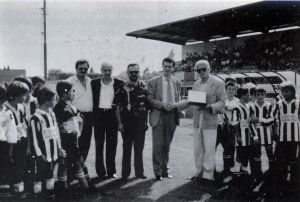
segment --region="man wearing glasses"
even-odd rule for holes
[[[89,62],[84,59],[77,61],[75,65],[76,75],[72,76],[66,80],[72,84],[72,91],[77,92],[74,95],[74,99],[72,103],[81,113],[83,117],[83,127],[81,135],[78,140],[79,148],[84,161],[85,161],[88,155],[89,150],[91,141],[93,124],[92,110],[93,104],[92,99],[91,80],[87,75],[89,67]]]
[[[198,91],[206,92],[206,104],[200,104],[194,107],[194,113],[194,156],[195,160],[196,172],[193,177],[189,178],[192,180],[199,180],[203,183],[209,185],[214,179],[215,157],[215,149],[217,133],[218,117],[218,112],[224,108],[226,98],[225,83],[218,78],[210,74],[210,70],[211,70],[209,62],[206,60],[200,60],[195,63],[195,71],[197,71],[199,75],[200,79],[196,81],[192,89]]]
[[[115,93],[119,90],[120,85],[124,83],[123,81],[111,77],[113,66],[108,63],[102,63],[101,68],[102,78],[93,79],[91,82],[93,102],[93,106],[94,128],[95,129],[94,133],[96,148],[96,173],[100,179],[111,178],[117,178],[115,161],[117,144],[118,136],[118,123],[115,111],[113,108],[113,101]],[[104,147],[104,143],[106,140],[106,168],[103,160]]]
[[[129,82],[123,83],[117,92],[116,92],[113,104],[116,106],[116,114],[118,121],[118,130],[122,133],[123,143],[122,175],[122,180],[127,180],[130,175],[131,171],[131,158],[132,144],[134,148],[134,161],[135,177],[142,179],[148,178],[144,175],[143,158],[143,153],[145,138],[145,133],[148,128],[147,123],[148,112],[147,99],[147,92],[145,83],[143,81],[139,81],[139,68],[138,64],[129,64],[127,68],[127,73],[129,78]]]
[[[156,180],[162,181],[163,178],[172,178],[172,174],[171,176],[168,169],[170,145],[171,144],[176,127],[178,124],[178,112],[187,106],[186,101],[179,102],[179,98],[181,90],[181,82],[175,77],[171,75],[174,70],[175,62],[172,58],[165,58],[162,63],[163,73],[162,75],[153,78],[148,82],[147,99],[151,108],[149,119],[150,125],[154,128],[152,129],[153,141],[153,168]]]

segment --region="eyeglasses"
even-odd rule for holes
[[[207,68],[200,68],[196,70],[198,73],[202,72],[206,72]]]
[[[88,68],[78,68],[79,71],[88,71]]]
[[[139,71],[129,71],[130,74],[132,75],[133,74],[137,74],[135,75],[139,74]]]

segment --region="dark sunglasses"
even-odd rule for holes
[[[80,68],[77,70],[82,71],[88,71],[88,68]]]
[[[133,74],[137,74],[135,75],[139,74],[139,71],[129,71],[130,74],[132,75]]]
[[[198,73],[202,72],[206,72],[207,68],[200,68],[196,70]]]

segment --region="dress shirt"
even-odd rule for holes
[[[208,82],[211,77],[209,75],[209,78],[204,82],[202,82],[201,80],[200,85],[199,91],[204,92],[206,92],[206,90],[208,86]]]
[[[112,81],[107,85],[104,84],[102,78],[101,80],[101,86],[100,93],[99,104],[99,108],[110,109],[112,108],[112,105],[114,97],[114,90],[113,83],[114,85],[114,81],[112,78]]]
[[[73,89],[75,90],[74,99],[72,102],[72,103],[79,111],[84,112],[91,112],[93,107],[92,91],[91,86],[91,80],[89,77],[85,77],[86,84],[86,88],[85,88],[77,77],[76,75],[75,75],[71,77],[66,80],[73,84],[72,91]]]
[[[168,81],[166,77],[164,76],[162,76],[163,91],[163,95],[162,99],[163,98],[162,102],[165,103],[167,103],[168,97]],[[171,90],[172,98],[172,103],[175,103],[175,95],[174,82],[172,77],[170,77]]]

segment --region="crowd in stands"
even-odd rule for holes
[[[278,40],[274,40],[266,42],[259,41],[257,38],[251,37],[244,41],[243,45],[230,48],[231,47],[226,47],[220,48],[215,44],[212,50],[207,51],[190,53],[186,53],[186,58],[182,60],[181,67],[182,70],[187,72],[192,71],[194,66],[195,62],[201,59],[209,60],[213,71],[226,71],[234,69],[245,69],[250,67],[259,69],[267,71],[270,70],[277,70],[294,69],[296,61],[297,55],[294,49],[294,43],[293,43],[295,35],[291,34],[282,34]]]

